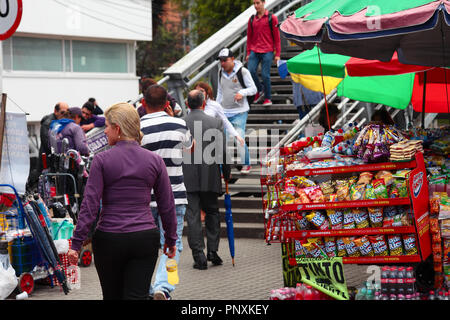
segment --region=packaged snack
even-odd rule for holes
[[[440,206],[440,198],[435,196],[433,196],[430,200],[430,215],[437,215],[439,214]]]
[[[372,246],[367,236],[363,236],[354,240],[362,256],[374,256],[374,251]]]
[[[325,251],[328,257],[336,257],[337,253],[336,246],[336,241],[335,237],[324,237],[325,247]]]
[[[411,170],[407,169],[403,169],[401,170],[397,170],[393,175],[394,178],[406,179],[408,176]]]
[[[381,207],[368,207],[368,211],[370,223],[371,227],[375,228],[382,227],[383,225],[383,208]]]
[[[372,200],[376,199],[375,192],[374,194],[374,189],[372,184],[367,184],[365,190],[364,195],[364,199],[368,200]]]
[[[371,242],[375,257],[376,256],[386,256],[389,254],[388,251],[388,247],[386,243],[385,239],[383,235],[377,235],[375,236],[368,236],[370,242]]]
[[[432,242],[435,243],[440,243],[442,239],[441,236],[440,232],[436,233],[432,233]]]
[[[354,229],[355,227],[355,225],[353,213],[351,209],[347,208],[343,210],[343,229]]]
[[[343,225],[343,212],[340,210],[326,210],[327,215],[330,222],[331,228],[333,230],[342,229]]]
[[[281,192],[280,195],[280,201],[285,204],[293,203],[295,198],[291,193],[283,192]]]
[[[324,181],[326,182],[319,183],[319,185],[321,189],[323,194],[325,195],[329,195],[335,193],[335,189],[334,184],[332,181]]]
[[[403,253],[402,243],[401,238],[399,235],[389,235],[388,238],[388,243],[390,254],[391,256],[395,256],[402,255]]]
[[[306,212],[301,212],[301,213],[297,215],[297,219],[295,219],[295,223],[297,228],[297,230],[305,230],[309,229],[309,223],[307,219],[306,218]]]
[[[440,233],[439,224],[439,220],[436,218],[431,218],[429,219],[430,227],[430,232],[433,234]]]
[[[385,184],[385,186],[389,186],[394,182],[394,178],[392,172],[388,171],[379,171],[375,176],[376,179],[383,179]]]
[[[351,185],[356,183],[358,180],[358,176],[354,175],[356,176],[353,176],[349,177],[347,181],[348,181],[348,185],[351,186]]]
[[[308,203],[312,202],[310,200],[303,189],[297,189],[297,192],[298,198],[301,204],[302,203]]]
[[[350,200],[356,201],[357,200],[362,200],[364,197],[365,188],[365,184],[353,184],[350,189]]]
[[[373,177],[373,174],[370,172],[362,172],[359,177],[357,184],[369,184],[371,181]]]
[[[406,255],[413,255],[418,253],[418,252],[416,244],[416,239],[414,234],[406,234],[402,235],[405,252]]]
[[[322,257],[326,258],[327,256],[322,247],[319,238],[309,238],[306,243],[303,244],[303,247],[307,250],[309,257],[315,258]]]
[[[352,209],[352,211],[354,219],[355,224],[357,229],[366,228],[370,227],[369,226],[369,218],[368,214],[367,209],[363,208],[359,208],[357,209]]]
[[[306,252],[300,240],[295,240],[295,254],[296,258],[302,258],[307,256]]]
[[[397,215],[397,207],[395,206],[385,206],[387,207],[383,207],[383,210],[384,216],[389,218],[394,216]]]
[[[388,195],[386,187],[383,179],[375,179],[372,184],[373,186],[375,195],[377,199],[387,199],[388,197]]]
[[[392,185],[393,188],[398,190],[398,197],[407,197],[408,195],[408,190],[407,183],[406,179],[395,179],[393,184]]]
[[[327,230],[329,227],[329,223],[325,216],[319,211],[313,211],[309,214],[305,216],[308,220],[310,222],[316,227],[321,230]]]
[[[314,186],[312,187],[308,187],[303,189],[306,194],[311,201],[315,203],[325,202],[324,201],[324,197],[322,192],[319,186]]]
[[[357,257],[361,256],[361,254],[354,240],[356,238],[354,237],[344,237],[343,239],[345,246],[346,251],[348,256],[351,257]]]
[[[338,184],[337,182],[336,187],[336,193],[338,201],[345,201],[349,200],[349,186],[347,181]]]
[[[343,238],[337,238],[336,240],[337,256],[340,257],[345,257],[347,254],[345,247],[345,244]]]

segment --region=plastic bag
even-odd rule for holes
[[[75,289],[80,289],[81,285],[81,276],[80,267],[79,267],[75,265],[69,265],[66,270],[67,283],[70,290]]]
[[[17,286],[18,282],[18,280],[16,276],[14,268],[8,263],[6,264],[2,263],[2,261],[0,261],[0,300],[5,300],[14,290]],[[5,270],[4,265],[8,265],[6,269]],[[0,255],[0,259],[1,257],[3,255]],[[9,262],[9,258],[8,261]]]

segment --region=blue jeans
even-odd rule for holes
[[[273,52],[261,53],[256,53],[251,51],[248,62],[248,69],[251,74],[255,84],[259,92],[264,91],[265,98],[271,100],[271,90],[270,71],[273,59]],[[261,62],[261,76],[263,84],[262,86],[258,76],[257,72],[258,66]]]
[[[229,121],[233,126],[241,137],[245,138],[246,125],[248,114],[248,112],[244,112],[231,116],[227,117]],[[238,154],[239,152],[240,162],[244,157],[244,165],[250,165],[250,156],[247,144],[245,143],[243,147],[238,143],[237,142]],[[227,137],[227,133],[225,129],[225,133]],[[229,139],[232,137],[228,137]]]
[[[157,291],[163,291],[169,293],[175,289],[174,285],[169,284],[167,279],[166,262],[168,259],[167,255],[163,254],[160,257],[155,277],[155,283],[150,286],[150,294],[153,295]],[[184,218],[186,210],[186,204],[176,205],[177,229],[177,234],[178,238],[176,242],[177,251],[174,258],[178,265],[180,254],[183,249],[182,237],[184,224]],[[162,225],[161,219],[158,213],[157,207],[151,207],[153,216],[158,223],[160,234],[160,240],[161,248],[163,248],[165,240]]]

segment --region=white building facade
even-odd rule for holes
[[[90,97],[94,97],[103,110],[115,103],[135,99],[139,93],[139,83],[136,74],[135,50],[137,41],[152,41],[151,0],[23,0],[23,13],[21,22],[15,34],[6,41],[2,41],[3,51],[3,67],[2,82],[3,92],[8,94],[7,111],[12,112],[24,111],[28,113],[27,120],[30,128],[33,132],[43,116],[53,112],[54,105],[60,101],[65,101],[72,107],[81,107]]]

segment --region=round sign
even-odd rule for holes
[[[0,40],[5,40],[12,36],[17,29],[20,23],[22,15],[22,0],[0,0]]]

